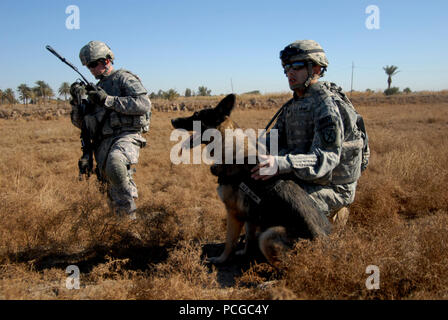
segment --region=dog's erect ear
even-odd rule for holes
[[[231,113],[235,105],[236,97],[234,94],[229,94],[222,100],[220,102],[216,107],[215,110],[219,112],[221,115],[226,116],[230,116]]]

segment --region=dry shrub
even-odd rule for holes
[[[299,298],[310,299],[375,299],[434,298],[446,298],[448,281],[439,276],[447,272],[446,265],[447,259],[446,254],[448,237],[445,228],[448,218],[445,214],[431,218],[429,223],[420,221],[413,224],[399,223],[380,226],[372,225],[370,230],[357,228],[350,226],[342,233],[332,235],[329,239],[313,242],[301,242],[297,244],[295,254],[291,256],[286,278],[286,287],[291,289]],[[368,276],[365,268],[370,265],[375,265],[379,267],[380,273],[380,289],[371,291],[366,288],[365,282]]]
[[[359,181],[357,193],[346,228],[336,230],[329,238],[312,241],[299,241],[286,260],[284,270],[278,272],[264,262],[216,267],[204,264],[204,246],[225,242],[225,208],[216,193],[217,182],[207,165],[172,165],[168,154],[174,143],[169,140],[171,130],[170,119],[177,116],[187,116],[190,112],[163,113],[154,111],[151,130],[146,136],[149,146],[142,150],[135,178],[139,190],[138,211],[140,218],[136,224],[121,221],[112,216],[94,178],[80,182],[77,176],[77,161],[80,155],[79,132],[65,116],[54,120],[8,120],[0,119],[0,153],[3,165],[0,176],[0,298],[7,299],[368,299],[448,299],[447,241],[448,197],[446,186],[448,179],[448,139],[446,135],[448,108],[446,103],[422,104],[364,106],[357,108],[364,117],[369,135],[372,154],[370,166]],[[233,117],[244,128],[263,128],[276,109],[255,97],[246,97],[239,102],[251,104],[250,98],[263,105],[257,110],[235,109]],[[65,268],[71,264],[80,264],[81,272],[81,290],[65,290]],[[380,290],[366,290],[367,265],[377,265],[380,270]],[[141,243],[133,243],[126,235],[129,230],[137,230],[143,238]],[[274,101],[289,98],[279,95],[270,97]],[[229,286],[227,279],[233,279],[234,284]]]
[[[164,262],[157,265],[150,273],[151,277],[143,277],[135,281],[135,287],[132,292],[137,299],[182,300],[196,299],[200,300],[221,299],[252,299],[269,298],[268,293],[260,293],[259,290],[248,288],[246,286],[222,287],[218,280],[218,270],[214,267],[210,270],[201,256],[202,246],[199,242],[181,241],[176,247],[171,250],[168,259]]]
[[[198,244],[182,241],[176,247],[172,249],[167,260],[155,267],[151,277],[136,282],[135,294],[138,299],[175,299],[179,300],[188,299],[206,299],[210,298],[210,292],[220,287],[216,281],[216,275],[208,272],[207,268],[202,261],[201,256],[201,249]]]

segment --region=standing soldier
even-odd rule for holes
[[[274,128],[278,130],[278,155],[263,156],[264,160],[253,169],[253,178],[265,180],[279,174],[284,177],[293,179],[306,191],[317,206],[333,221],[343,225],[348,219],[348,207],[354,200],[357,183],[362,171],[366,168],[370,154],[367,136],[362,118],[355,110],[341,88],[332,83],[317,81],[323,75],[328,65],[328,61],[322,47],[314,40],[302,40],[290,44],[280,52],[280,59],[294,97],[283,106]],[[261,167],[272,168],[273,175],[260,175]]]
[[[135,169],[130,167],[138,163],[140,149],[146,146],[146,141],[141,135],[149,130],[151,111],[151,103],[146,91],[137,75],[122,69],[117,70],[113,68],[114,55],[110,48],[104,43],[99,41],[91,41],[80,50],[80,59],[83,65],[87,67],[95,78],[99,80],[96,88],[87,88],[88,103],[93,111],[85,114],[80,105],[75,102],[80,100],[75,98],[83,89],[79,83],[72,84],[71,91],[73,97],[71,117],[72,123],[79,128],[85,127],[94,139],[94,153],[97,166],[95,171],[99,180],[105,183],[109,205],[116,214],[122,217],[128,217],[132,220],[136,220],[136,209],[135,200],[138,196],[137,189],[132,177]]]

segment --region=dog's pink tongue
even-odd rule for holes
[[[200,145],[202,141],[200,132],[193,132],[195,133],[191,134],[189,138],[184,141],[180,150],[179,151],[179,156],[183,155],[182,154],[182,150],[188,150],[194,148],[199,145]]]

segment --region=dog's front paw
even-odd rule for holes
[[[221,264],[225,262],[227,260],[226,257],[220,256],[218,257],[211,257],[207,259],[207,262],[214,264]]]

